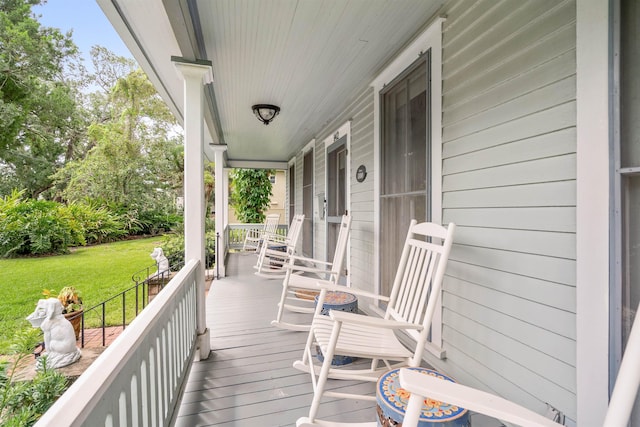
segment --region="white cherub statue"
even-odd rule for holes
[[[43,330],[46,355],[46,368],[57,368],[66,366],[78,360],[81,356],[81,351],[76,347],[75,333],[73,327],[69,321],[62,315],[63,307],[60,301],[57,298],[39,299],[39,301],[34,312],[25,319],[30,321],[33,327],[39,327]],[[36,369],[42,369],[42,358],[39,358],[36,364]]]
[[[158,275],[169,272],[170,268],[169,267],[169,263],[167,258],[164,254],[162,248],[156,247],[150,255],[155,261],[157,265],[158,269],[155,274]]]

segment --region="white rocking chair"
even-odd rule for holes
[[[496,395],[407,369],[400,369],[399,379],[401,387],[411,393],[403,422],[403,427],[417,427],[423,403],[426,398],[437,400],[523,427],[558,427],[562,425],[513,402]],[[637,363],[640,359],[640,314],[636,314],[606,414],[603,426],[610,427],[627,427],[640,386],[640,367]],[[297,427],[329,426],[334,427],[376,427],[378,422],[360,423],[345,423],[316,420],[313,422],[307,417],[297,420]],[[637,312],[640,312],[640,305]]]
[[[305,215],[299,214],[294,216],[290,226],[286,237],[281,236],[274,233],[265,233],[262,246],[260,251],[256,265],[254,267],[258,271],[254,274],[270,279],[283,278],[287,272],[283,266],[289,262],[289,258],[295,254],[298,241],[301,234]]]
[[[389,369],[407,366],[416,367],[420,365],[426,342],[430,333],[432,317],[440,296],[441,286],[451,248],[455,226],[452,222],[446,227],[432,223],[417,223],[414,219],[410,225],[390,297],[386,297],[350,288],[349,293],[388,302],[384,318],[379,318],[332,310],[325,316],[319,314],[328,290],[335,290],[340,287],[321,284],[321,291],[302,359],[293,363],[294,368],[311,373],[314,395],[307,421],[314,422],[323,396],[375,400],[375,396],[365,396],[325,390],[327,378],[376,381],[381,374]],[[331,364],[335,355],[372,359],[369,369],[332,368]],[[396,330],[407,334],[416,341],[412,348],[406,348],[396,336]],[[324,358],[320,369],[314,365],[313,349],[318,345]],[[379,361],[385,362],[380,367]]]
[[[262,229],[249,229],[246,233],[242,251],[246,252],[248,251],[253,252],[259,252],[265,234],[275,234],[278,226],[280,214],[270,214],[267,215]]]
[[[323,280],[332,285],[337,285],[340,277],[346,250],[351,221],[351,215],[343,215],[332,263],[299,256],[290,256],[288,264],[285,265],[286,273],[283,283],[281,298],[278,304],[277,318],[270,323],[274,326],[295,331],[308,331],[310,327],[310,322],[306,324],[294,324],[281,321],[285,309],[298,313],[313,313],[315,310],[314,306],[315,296],[319,294],[318,280]],[[312,276],[301,274],[312,274]]]

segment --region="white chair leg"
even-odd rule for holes
[[[282,319],[283,314],[288,291],[288,287],[287,285],[290,279],[291,274],[291,270],[287,270],[285,278],[283,281],[283,287],[276,318],[276,323],[280,323]]]
[[[317,379],[317,383],[314,389],[314,394],[309,413],[309,420],[315,420],[324,392],[328,378],[334,354],[335,342],[337,339],[340,327],[338,322],[334,326],[334,330],[332,336],[333,345],[330,345],[326,354],[323,354],[324,360],[319,374]],[[311,375],[314,376],[314,370],[312,366]],[[335,334],[337,325],[338,333]],[[335,340],[333,338],[335,335]]]
[[[340,332],[342,324],[341,322],[335,322],[333,326],[332,333],[327,350],[327,354],[323,354],[324,360],[317,380],[317,384],[314,390],[314,395],[309,414],[309,419],[315,420],[324,391],[333,359],[337,342]],[[312,377],[314,374],[313,366],[310,366],[311,370]]]

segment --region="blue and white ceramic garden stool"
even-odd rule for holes
[[[355,313],[358,311],[358,301],[356,296],[347,292],[337,291],[330,291],[326,293],[324,302],[321,311],[321,315],[329,315],[329,310],[334,310]],[[350,356],[334,355],[331,365],[338,366],[349,364],[353,362],[354,358]],[[318,348],[317,355],[318,360],[322,362],[324,358],[320,350]],[[315,298],[316,305],[318,301],[318,295]]]
[[[399,369],[393,369],[382,375],[378,380],[376,388],[377,417],[379,427],[401,427],[410,396],[409,392],[400,387],[399,376]],[[469,427],[469,415],[466,409],[451,405],[431,399],[426,398],[424,402],[418,425],[420,427]],[[436,371],[424,368],[408,368],[423,373],[421,374],[435,376],[454,382],[454,380]]]

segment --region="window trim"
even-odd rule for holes
[[[442,28],[445,18],[437,17],[424,32],[420,35],[387,66],[373,81],[371,85],[374,90],[374,169],[375,173],[374,188],[374,259],[380,259],[380,195],[381,181],[380,172],[381,160],[380,156],[381,130],[381,106],[380,95],[386,85],[394,80],[408,69],[424,52],[431,50],[431,130],[431,174],[432,178],[431,187],[431,221],[442,224]],[[442,344],[442,298],[433,317],[431,342],[440,348]],[[380,278],[379,269],[375,269],[374,280],[376,291],[380,292]],[[444,357],[442,352],[427,346],[429,351],[439,357]]]

